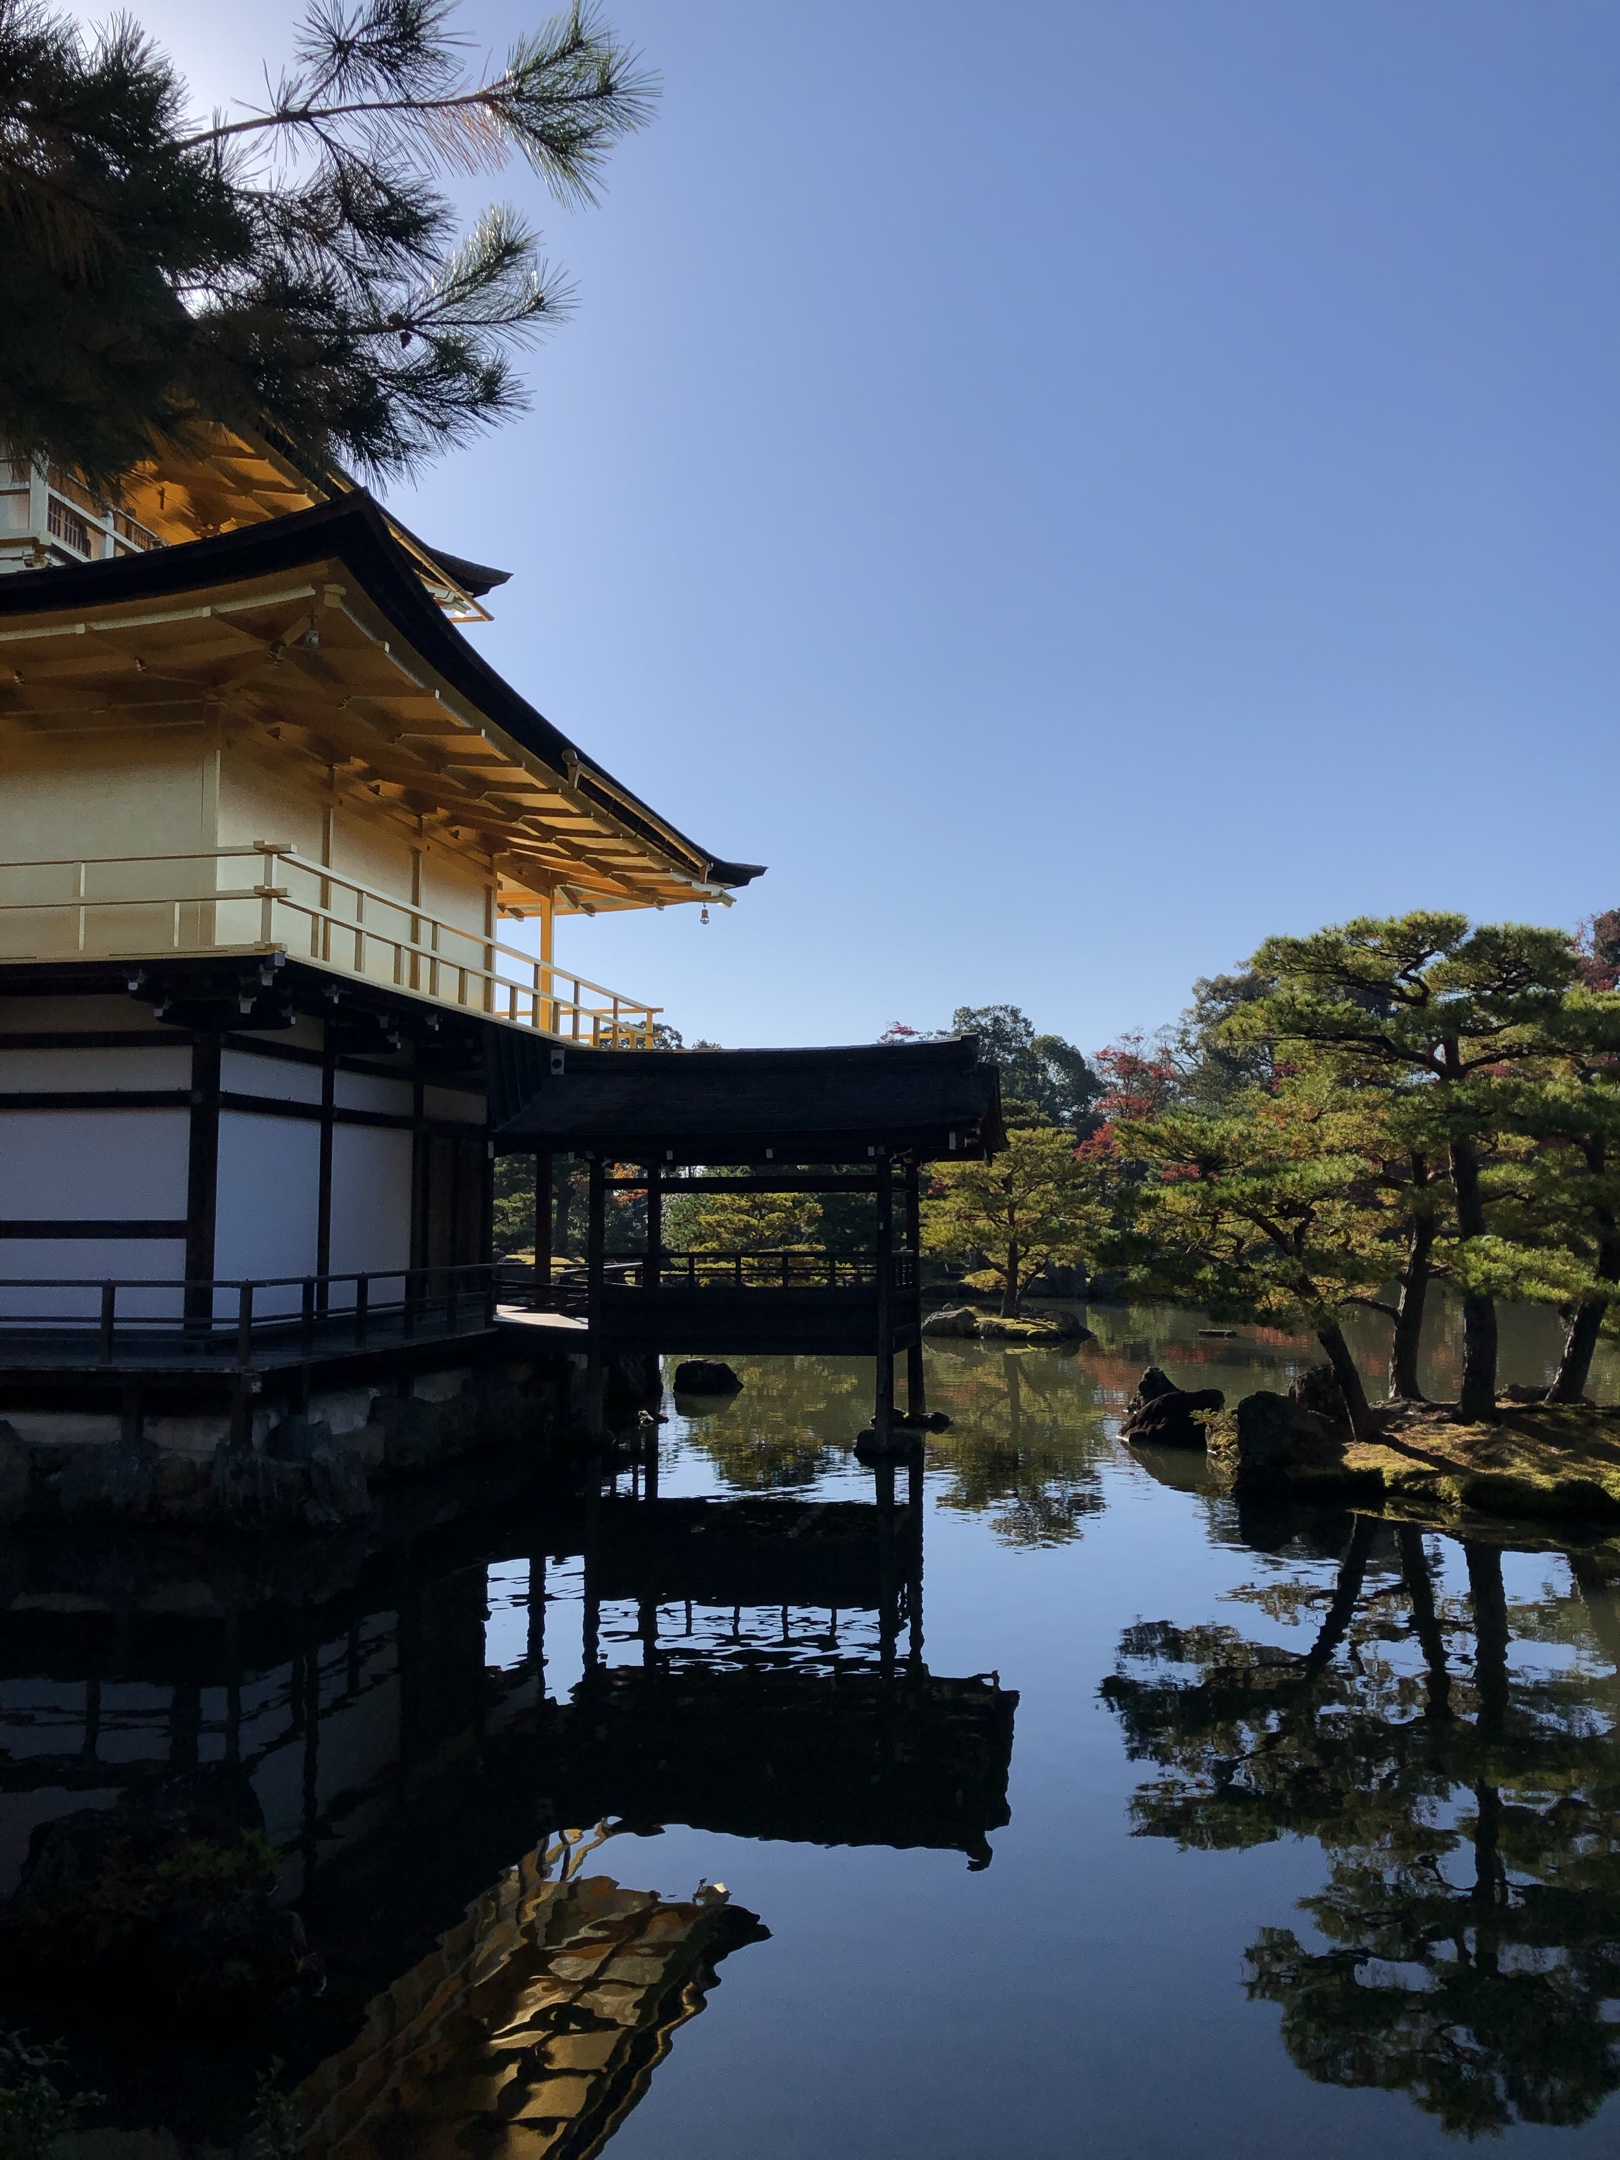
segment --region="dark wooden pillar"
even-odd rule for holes
[[[643,1272],[643,1288],[652,1292],[660,1287],[662,1239],[662,1187],[661,1166],[652,1162],[647,1168],[646,1203],[647,1232],[646,1255]]]
[[[563,1176],[556,1190],[555,1201],[553,1251],[556,1257],[566,1259],[569,1253],[572,1207],[572,1168],[574,1157],[563,1157]]]
[[[217,1033],[199,1033],[192,1042],[185,1267],[184,1317],[193,1326],[207,1324],[213,1316],[220,1109],[221,1038]]]
[[[910,1519],[910,1570],[908,1582],[909,1659],[914,1670],[920,1670],[923,1646],[922,1607],[924,1533],[924,1468],[920,1443],[908,1466],[908,1500]]]
[[[554,1157],[548,1152],[537,1154],[535,1161],[535,1286],[537,1291],[548,1288],[552,1279],[554,1201]]]
[[[604,1425],[604,1377],[602,1296],[605,1246],[605,1167],[599,1153],[589,1158],[587,1226],[587,1423],[592,1434],[600,1434]]]
[[[879,1155],[876,1197],[876,1334],[877,1367],[874,1426],[880,1437],[892,1427],[894,1412],[893,1239],[893,1187],[890,1157],[885,1153]]]
[[[913,1159],[905,1164],[904,1204],[905,1218],[905,1247],[909,1256],[913,1291],[911,1301],[917,1312],[917,1335],[907,1348],[907,1410],[909,1415],[920,1418],[926,1410],[923,1346],[920,1330],[921,1313],[920,1290],[920,1182],[918,1164]]]
[[[880,1667],[885,1676],[892,1675],[898,1626],[898,1588],[896,1579],[894,1545],[894,1463],[886,1455],[876,1463],[873,1469],[878,1528]]]
[[[329,1018],[323,1027],[321,1105],[319,1142],[316,1271],[318,1277],[329,1277],[331,1270],[331,1228],[332,1210],[336,1052],[334,1022]],[[323,1280],[317,1287],[317,1309],[323,1313],[329,1308],[330,1286]],[[413,1219],[415,1211],[414,1156],[413,1152]]]
[[[526,1662],[540,1678],[540,1695],[544,1696],[546,1577],[547,1562],[545,1552],[535,1552],[530,1556],[527,1621]]]
[[[411,1217],[410,1264],[416,1270],[426,1269],[431,1249],[431,1227],[430,1220],[432,1179],[431,1142],[426,1130],[425,1107],[425,1087],[421,1062],[421,1047],[416,1047],[413,1064],[412,1130],[412,1181],[413,1187]]]

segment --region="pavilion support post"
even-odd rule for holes
[[[540,1678],[540,1696],[544,1698],[546,1576],[547,1560],[544,1551],[537,1551],[530,1556],[527,1619],[526,1662]]]
[[[889,1157],[885,1154],[879,1155],[876,1197],[876,1334],[877,1367],[874,1427],[880,1438],[890,1431],[894,1421],[893,1222],[893,1184]]]
[[[923,1346],[920,1328],[920,1205],[919,1165],[913,1159],[905,1165],[904,1199],[905,1245],[910,1260],[911,1280],[918,1312],[918,1331],[907,1347],[907,1411],[909,1416],[919,1419],[926,1413],[926,1397]]]
[[[536,1154],[535,1163],[535,1248],[534,1279],[537,1292],[549,1288],[552,1278],[554,1207],[554,1158],[550,1152]]]
[[[898,1601],[894,1547],[895,1480],[893,1460],[885,1456],[879,1458],[873,1467],[878,1533],[880,1664],[885,1677],[892,1675],[898,1626]]]
[[[923,1646],[922,1624],[924,1468],[920,1444],[908,1467],[908,1491],[910,1540],[908,1588],[909,1658],[914,1670],[920,1670]]]
[[[651,1162],[647,1167],[646,1198],[646,1220],[647,1224],[646,1255],[643,1271],[643,1289],[655,1292],[660,1287],[663,1234],[662,1213],[662,1183],[661,1166]]]
[[[582,1658],[584,1671],[587,1675],[595,1672],[600,1664],[600,1577],[599,1542],[601,1495],[601,1462],[593,1457],[588,1469],[584,1498],[582,1570]]]
[[[605,1168],[599,1153],[589,1159],[587,1229],[587,1424],[592,1435],[599,1435],[604,1431],[605,1383],[602,1331],[603,1325],[602,1299],[605,1246]]]
[[[188,1156],[187,1223],[183,1309],[188,1333],[207,1333],[213,1318],[220,1117],[221,1037],[205,1030],[194,1037],[192,1046]]]

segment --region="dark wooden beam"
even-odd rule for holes
[[[0,1239],[151,1239],[181,1241],[187,1238],[188,1224],[184,1219],[70,1219],[48,1220],[0,1219]]]

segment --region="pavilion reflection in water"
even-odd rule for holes
[[[595,2152],[639,2096],[677,2027],[702,2006],[721,1958],[768,1931],[716,1892],[674,1903],[585,1869],[577,1825],[643,1830],[674,1822],[745,1837],[954,1848],[982,1867],[1006,1806],[1015,1697],[991,1678],[930,1675],[922,1659],[920,1488],[899,1505],[885,1465],[874,1502],[685,1501],[597,1495],[433,1530],[408,1547],[335,1564],[332,1579],[258,1580],[238,1557],[18,1546],[0,1600],[0,1831],[14,1885],[37,1827],[85,1808],[118,1810],[212,1765],[251,1787],[328,1980],[316,2046],[286,2044],[309,2153],[381,2160],[394,2153],[531,2152],[562,2160]],[[501,1668],[486,1653],[491,1580],[507,1582],[527,1549],[528,1626],[521,1654]],[[579,1592],[581,1678],[558,1700],[547,1689],[547,1630],[572,1600],[547,1595],[547,1583]]]

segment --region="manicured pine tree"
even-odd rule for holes
[[[1420,1084],[1437,1139],[1444,1145],[1457,1233],[1456,1271],[1463,1288],[1464,1356],[1458,1415],[1468,1422],[1495,1418],[1497,1326],[1490,1262],[1487,1187],[1481,1172],[1496,1129],[1495,1083],[1505,1071],[1555,1057],[1568,1046],[1567,995],[1579,972],[1574,942],[1564,932],[1514,925],[1471,927],[1461,914],[1418,913],[1391,919],[1362,918],[1308,937],[1267,939],[1251,964],[1279,987],[1233,1020],[1234,1029],[1251,1027],[1280,1045],[1303,1042],[1337,1052],[1349,1074],[1385,1084]]]
[[[1110,1211],[1102,1195],[1099,1167],[1077,1152],[1072,1130],[1017,1119],[1030,1115],[1029,1105],[1005,1103],[1009,1126],[1005,1148],[991,1162],[937,1164],[922,1210],[922,1243],[925,1251],[975,1266],[1000,1288],[1002,1317],[1017,1317],[1022,1290],[1049,1264],[1091,1266],[1110,1232]]]
[[[1186,1295],[1259,1320],[1310,1327],[1326,1354],[1357,1438],[1373,1438],[1375,1429],[1362,1380],[1343,1330],[1343,1312],[1354,1304],[1384,1307],[1378,1293],[1391,1272],[1387,1219],[1377,1187],[1399,1142],[1389,1128],[1387,1100],[1375,1091],[1359,1093],[1340,1084],[1325,1059],[1268,1087],[1252,1087],[1216,1113],[1175,1107],[1153,1118],[1121,1121],[1113,1130],[1120,1154],[1148,1173],[1126,1192],[1136,1282],[1144,1291]]]

